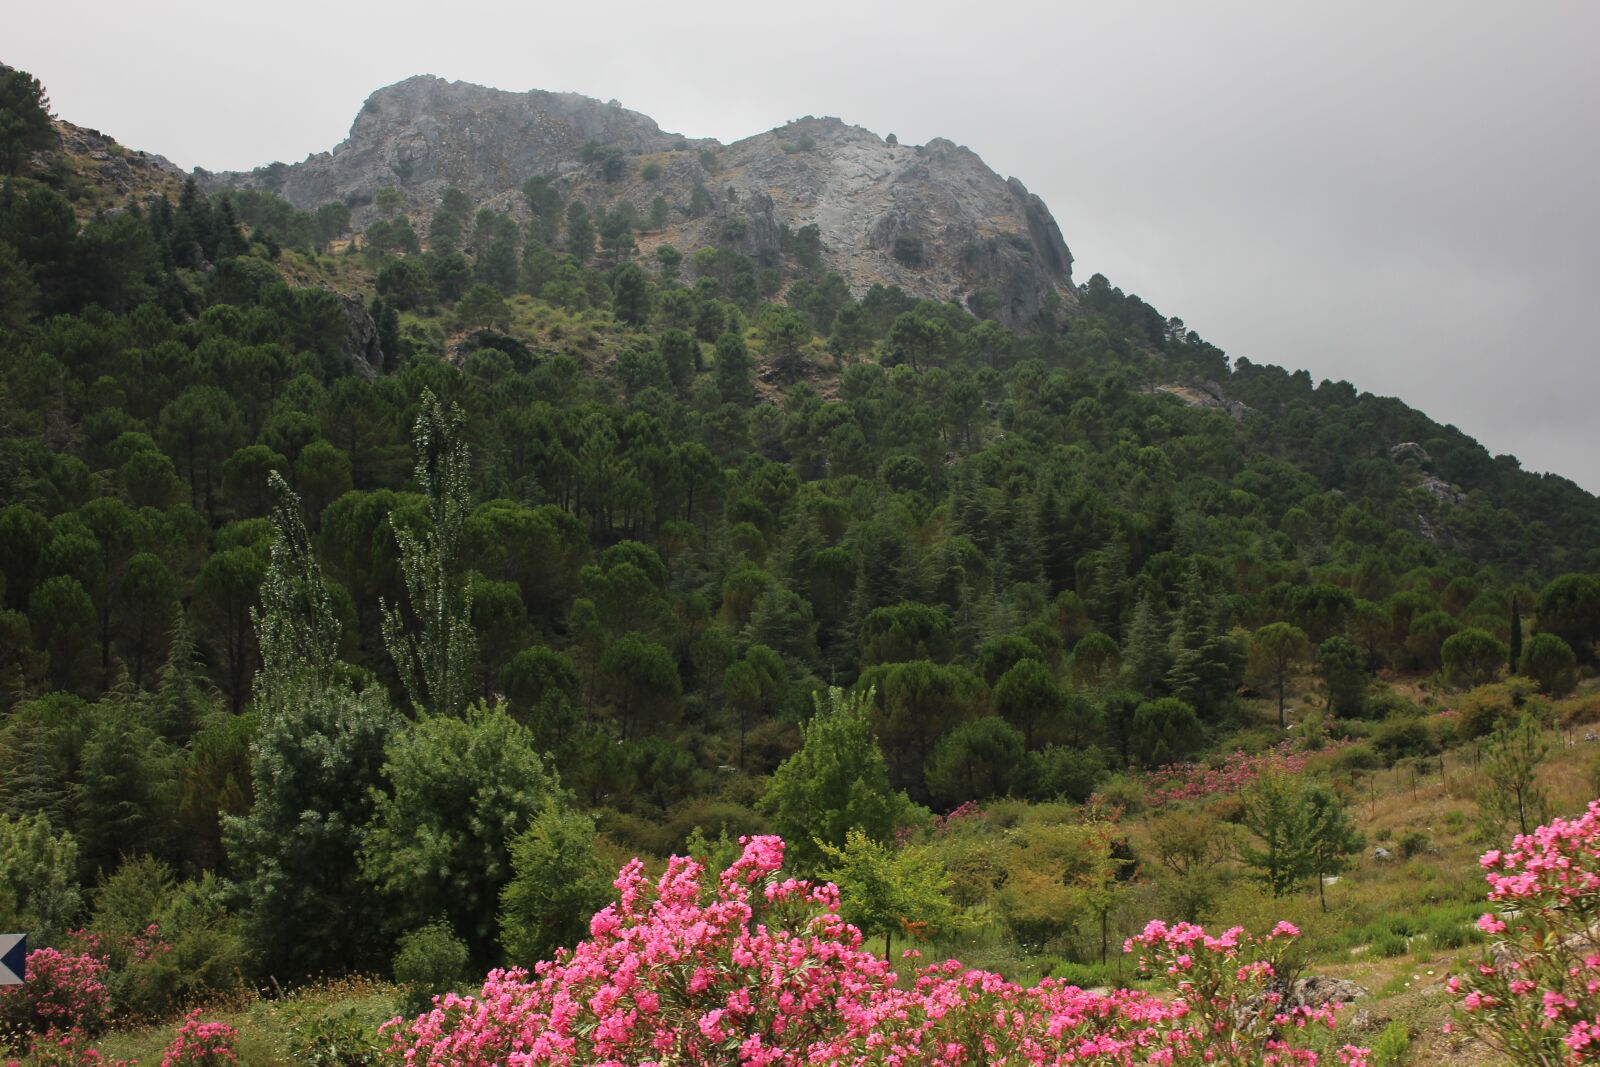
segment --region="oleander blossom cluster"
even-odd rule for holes
[[[1168,975],[1178,994],[1170,1001],[1132,990],[1099,995],[1049,979],[1030,989],[951,961],[921,970],[906,987],[883,959],[863,949],[860,932],[839,918],[837,889],[783,876],[783,842],[773,836],[744,839],[741,859],[714,880],[693,860],[675,857],[654,882],[635,859],[617,877],[618,902],[594,916],[589,940],[532,970],[492,971],[478,996],[444,995],[426,1015],[386,1025],[396,1057],[407,1065],[605,1067],[702,1064],[976,1067],[981,1064],[1315,1064],[1314,1045],[1331,1046],[1332,1010],[1284,1011],[1272,989],[1275,964],[1296,932],[1285,924],[1261,939],[1234,930],[1213,939],[1197,926],[1152,924],[1128,945],[1154,973]],[[1366,1050],[1344,1047],[1334,1058],[1353,1067],[1366,1064]]]
[[[1179,801],[1202,799],[1219,794],[1238,793],[1265,774],[1292,774],[1304,769],[1310,754],[1293,748],[1293,742],[1286,741],[1259,754],[1250,754],[1238,749],[1217,766],[1200,763],[1175,763],[1158,768],[1144,775],[1148,806],[1155,807]],[[1346,742],[1333,742],[1326,746],[1324,752],[1342,747]]]
[[[164,1052],[160,1067],[225,1067],[239,1063],[234,1047],[238,1039],[238,1031],[227,1023],[203,1020],[197,1009],[186,1017],[173,1041]]]
[[[1595,800],[1578,819],[1556,819],[1529,834],[1516,837],[1508,850],[1487,852],[1479,859],[1489,885],[1489,900],[1499,907],[1478,920],[1479,929],[1500,940],[1488,956],[1448,982],[1460,1000],[1459,1020],[1466,1030],[1517,1064],[1586,1063],[1600,1061],[1600,800]]]

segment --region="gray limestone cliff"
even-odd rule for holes
[[[782,232],[817,226],[824,269],[838,271],[858,295],[875,283],[897,285],[916,296],[983,307],[1014,328],[1030,326],[1044,307],[1075,304],[1070,252],[1050,211],[1015,178],[1003,179],[969,149],[939,138],[923,146],[898,145],[838,120],[807,118],[727,145],[666,133],[643,114],[581,96],[537,91],[513,93],[420,75],[377,91],[366,101],[344,143],[295,165],[276,163],[248,173],[198,174],[209,189],[256,188],[272,191],[304,210],[335,199],[351,205],[358,230],[377,218],[376,193],[394,186],[420,232],[445,188],[458,186],[475,202],[523,217],[528,211],[519,189],[530,176],[550,176],[565,197],[582,201],[593,210],[629,202],[643,219],[658,196],[668,207],[665,223],[638,236],[641,253],[668,242],[689,256],[699,247],[730,244],[765,266],[784,266]]]

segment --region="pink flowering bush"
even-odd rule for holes
[[[109,1012],[109,999],[105,982],[107,963],[100,957],[89,953],[71,954],[47,947],[29,951],[26,960],[28,980],[21,985],[0,987],[0,1026],[11,1032],[42,1033],[53,1030],[64,1034],[77,1030],[94,1033],[104,1028]]]
[[[89,1036],[78,1027],[63,1031],[53,1029],[32,1036],[27,1046],[29,1067],[139,1067],[135,1061],[109,1059],[91,1045]],[[15,1059],[6,1061],[5,1067],[22,1067],[21,1062]]]
[[[1204,799],[1215,795],[1238,793],[1264,775],[1289,775],[1302,771],[1311,753],[1294,750],[1291,742],[1286,741],[1260,754],[1248,754],[1240,750],[1231,754],[1217,767],[1201,763],[1180,763],[1163,766],[1144,775],[1149,806],[1154,808],[1178,801]],[[1336,750],[1349,742],[1335,742],[1325,746],[1324,751]]]
[[[1600,799],[1575,820],[1557,819],[1527,835],[1518,835],[1508,851],[1491,850],[1480,858],[1490,887],[1488,899],[1499,906],[1498,913],[1485,913],[1478,921],[1479,929],[1501,939],[1489,956],[1448,983],[1460,999],[1458,1015],[1463,1028],[1517,1064],[1600,1062],[1600,879]]]
[[[721,1064],[877,1067],[977,1067],[981,1064],[1280,1064],[1317,1062],[1307,1040],[1309,1024],[1327,1022],[1329,1014],[1281,1012],[1270,988],[1276,954],[1294,931],[1283,926],[1266,939],[1245,938],[1238,930],[1213,940],[1197,927],[1154,924],[1128,946],[1143,951],[1147,965],[1172,977],[1179,996],[1169,1001],[1131,990],[1101,995],[1049,980],[1027,989],[952,961],[920,971],[907,989],[883,960],[862,948],[860,932],[839,918],[837,888],[783,877],[781,839],[745,838],[743,855],[713,883],[699,863],[679,856],[654,883],[636,859],[616,879],[619,901],[593,917],[590,939],[533,969],[492,972],[476,998],[447,994],[425,1015],[385,1026],[397,1059],[414,1067],[505,1067]],[[1361,1067],[1365,1050],[1345,1049],[1338,1061]]]
[[[222,1067],[239,1063],[234,1048],[238,1038],[238,1030],[224,1023],[201,1021],[200,1013],[197,1009],[186,1017],[174,1040],[165,1050],[160,1067]]]

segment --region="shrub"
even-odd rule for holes
[[[198,1009],[187,1016],[173,1042],[166,1048],[160,1067],[220,1067],[239,1063],[234,1049],[239,1035],[237,1030],[223,1022],[201,1022],[200,1013]]]
[[[1179,1000],[1169,1002],[1132,990],[1101,996],[1052,978],[1028,989],[950,961],[921,970],[913,987],[901,985],[887,962],[862,949],[860,932],[839,920],[837,889],[782,877],[783,843],[774,837],[748,838],[741,858],[711,884],[699,864],[677,856],[658,879],[647,878],[641,861],[630,862],[615,881],[620,901],[594,917],[590,937],[569,956],[541,965],[535,980],[519,970],[490,973],[480,998],[447,995],[425,1016],[391,1024],[392,1053],[405,1060],[475,1067],[511,1062],[527,1065],[662,1062],[697,1065],[739,1061],[787,1067],[813,1064],[1134,1061],[1150,1048],[1171,1050],[1171,1064],[1318,1062],[1306,1045],[1308,1022],[1333,1022],[1332,1006],[1281,1013],[1271,988],[1299,931],[1284,922],[1263,938],[1236,928],[1214,938],[1195,925],[1153,922],[1124,949],[1139,952],[1142,969],[1175,985]],[[1345,1064],[1365,1064],[1366,1050],[1347,1047],[1337,1057]]]
[[[1409,941],[1405,935],[1390,932],[1381,935],[1372,942],[1371,950],[1374,955],[1380,958],[1391,958],[1406,955],[1409,950]]]
[[[469,951],[445,920],[439,919],[403,936],[393,963],[394,981],[406,987],[405,1005],[412,1010],[425,1010],[432,999],[464,979]]]
[[[375,1033],[359,1021],[353,1008],[335,1014],[317,1014],[297,1022],[290,1028],[289,1045],[295,1063],[308,1067],[377,1067],[382,1061],[383,1045]]]
[[[1596,800],[1577,819],[1556,819],[1529,834],[1516,836],[1509,850],[1490,850],[1479,859],[1490,888],[1487,898],[1501,910],[1481,915],[1477,925],[1483,933],[1502,938],[1493,952],[1448,981],[1449,990],[1461,998],[1457,1019],[1468,1032],[1515,1065],[1589,1061],[1600,1048],[1600,955],[1592,950],[1592,924],[1600,903],[1600,800]]]
[[[1399,840],[1399,850],[1402,858],[1411,858],[1429,851],[1432,843],[1428,835],[1420,831],[1407,831]]]
[[[1481,687],[1458,700],[1456,710],[1456,733],[1464,740],[1470,740],[1490,734],[1503,724],[1513,724],[1524,714],[1530,714],[1541,722],[1549,721],[1550,711],[1548,703],[1538,698],[1532,681],[1525,678],[1512,678],[1505,682]]]
[[[1482,940],[1481,932],[1468,921],[1455,916],[1445,915],[1431,918],[1425,925],[1424,931],[1430,943],[1440,949],[1457,949]]]
[[[47,946],[30,952],[26,956],[27,981],[22,985],[0,987],[0,1029],[12,1032],[44,1033],[79,1030],[92,1034],[103,1030],[109,1015],[110,1002],[105,981],[107,965],[103,958],[90,954],[68,954]]]
[[[1439,745],[1427,723],[1423,718],[1390,719],[1382,723],[1373,731],[1370,744],[1386,764],[1392,764],[1404,758],[1434,755],[1439,751]]]
[[[1405,1023],[1397,1020],[1392,1022],[1381,1032],[1372,1049],[1372,1067],[1399,1067],[1404,1063],[1410,1047],[1410,1032]]]

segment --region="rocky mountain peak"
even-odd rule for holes
[[[1030,326],[1047,305],[1075,303],[1069,250],[1049,210],[1015,178],[1001,179],[974,151],[939,137],[921,146],[898,145],[838,118],[808,116],[730,144],[665,132],[644,114],[579,95],[538,91],[516,93],[421,75],[378,90],[367,99],[344,143],[297,164],[200,177],[212,189],[261,187],[306,210],[335,199],[351,206],[358,229],[377,218],[376,193],[386,187],[398,188],[413,219],[424,224],[446,187],[460,187],[478,205],[527,216],[520,188],[529,177],[550,176],[567,200],[579,200],[595,211],[629,202],[639,218],[648,218],[658,197],[668,207],[664,222],[640,235],[641,252],[668,242],[687,254],[706,246],[732,246],[768,268],[785,266],[784,235],[817,226],[823,269],[838,271],[858,295],[874,284],[894,284],[921,298],[959,301],[1016,327]]]

